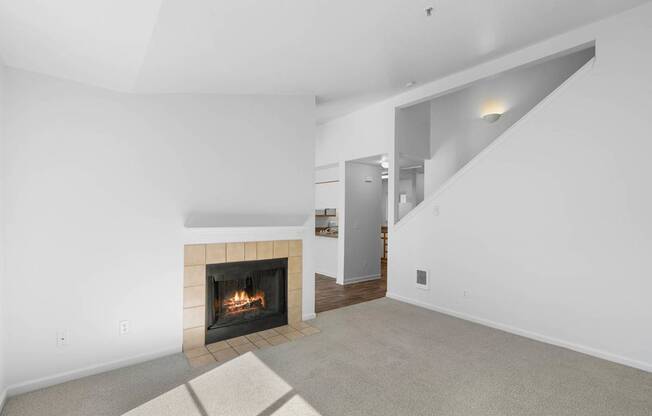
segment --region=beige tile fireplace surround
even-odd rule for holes
[[[296,324],[302,320],[302,240],[276,240],[271,241],[221,243],[209,244],[192,244],[184,246],[184,283],[183,306],[183,350],[188,351],[205,346],[205,315],[206,265],[219,263],[282,258],[288,258],[288,324]]]

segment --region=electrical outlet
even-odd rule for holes
[[[434,216],[439,216],[440,212],[439,206],[437,205],[436,204],[433,208],[433,212]]]
[[[119,322],[119,331],[120,335],[124,335],[128,333],[129,331],[129,321],[125,320]]]
[[[62,331],[57,331],[56,336],[56,342],[58,347],[62,347],[68,345],[69,341],[68,332],[64,330]]]
[[[468,298],[469,296],[469,292],[466,290],[463,291],[463,296],[464,298]]]

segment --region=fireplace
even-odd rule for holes
[[[287,291],[287,278],[288,258],[214,264],[206,265],[206,332],[205,343],[207,344],[283,325],[288,324]]]

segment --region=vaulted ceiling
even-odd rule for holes
[[[409,81],[426,82],[646,2],[641,0],[259,0],[0,0],[0,56],[6,65],[125,92],[162,93],[189,92],[235,94],[308,94],[317,96],[319,121],[324,121],[401,91]],[[426,17],[426,7],[435,7],[432,16]]]

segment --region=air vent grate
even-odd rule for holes
[[[421,268],[417,268],[416,273],[416,286],[419,288],[424,289],[428,289],[429,287],[429,272],[427,269]]]

